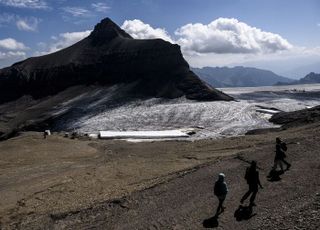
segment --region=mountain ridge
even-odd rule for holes
[[[304,77],[298,80],[294,81],[290,83],[288,83],[278,82],[277,85],[292,85],[309,84],[316,84],[320,83],[320,72],[319,74],[317,73],[311,72]]]
[[[290,82],[294,80],[287,78],[278,75],[268,70],[259,69],[251,67],[236,66],[231,68],[229,67],[210,67],[196,68],[192,68],[193,71],[200,76],[200,78],[211,84],[215,85],[217,87],[250,87],[267,86],[271,86],[275,84],[280,81],[285,82]]]

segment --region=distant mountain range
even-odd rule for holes
[[[299,80],[294,81],[290,83],[289,84],[290,85],[307,84],[315,84],[320,83],[320,74],[319,74],[312,72],[310,73],[304,77]],[[279,82],[275,85],[289,85],[287,84],[289,83]]]
[[[248,67],[238,66],[233,68],[225,67],[214,67],[192,68],[192,69],[200,78],[215,87],[250,87],[267,86],[271,86],[276,84],[280,82],[286,84],[291,84],[294,80],[289,78],[283,77],[276,74],[271,71]]]

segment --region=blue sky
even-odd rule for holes
[[[149,38],[160,37],[174,43],[178,43],[182,48],[183,54],[192,66],[225,66],[244,65],[270,69],[278,73],[287,74],[295,68],[307,66],[311,72],[314,63],[320,63],[320,1],[314,0],[183,0],[101,0],[94,1],[86,0],[0,0],[0,67],[4,67],[27,57],[53,52],[70,45],[88,35],[96,23],[105,17],[109,17],[129,32],[134,38]]]

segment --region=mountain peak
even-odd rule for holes
[[[102,19],[95,27],[93,31],[90,36],[92,38],[93,44],[98,45],[100,45],[117,37],[128,38],[133,38],[123,30],[114,22],[109,18]]]

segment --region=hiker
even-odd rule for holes
[[[259,176],[259,172],[257,170],[257,165],[256,161],[252,161],[250,167],[249,167],[246,169],[245,178],[249,187],[249,188],[248,192],[245,193],[240,202],[241,202],[242,205],[244,201],[252,194],[250,198],[250,207],[255,206],[257,205],[254,202],[256,195],[258,191],[258,187],[259,185],[261,189],[263,188],[260,182]]]
[[[214,189],[214,193],[217,197],[219,201],[219,203],[218,207],[216,211],[215,217],[216,217],[221,213],[224,211],[225,207],[223,207],[223,203],[225,199],[228,192],[227,183],[226,185],[225,179],[225,175],[222,173],[221,172],[218,176],[218,180],[215,183]]]
[[[286,170],[290,170],[289,169],[291,166],[292,165],[285,160],[286,156],[285,151],[287,151],[287,147],[285,142],[283,142],[278,136],[276,139],[276,152],[274,162],[273,170],[276,170],[278,165],[279,165],[282,172],[283,170],[284,172],[282,163],[286,164]]]

